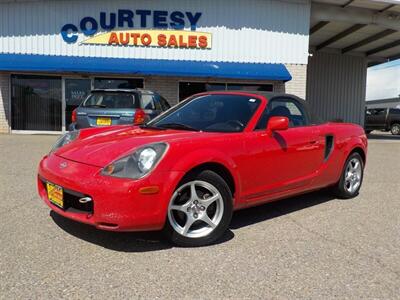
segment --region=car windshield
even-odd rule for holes
[[[95,92],[97,93],[93,93],[83,102],[82,107],[102,108],[123,109],[132,109],[140,107],[138,98],[138,94],[118,93],[106,93],[108,92],[101,93]]]
[[[244,130],[260,103],[258,99],[242,95],[217,94],[199,96],[186,100],[162,115],[149,122],[147,126],[155,128],[170,128],[182,130],[191,130],[213,132],[240,132]]]

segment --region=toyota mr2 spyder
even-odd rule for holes
[[[145,124],[139,126],[127,125],[100,127],[69,132],[62,136],[40,163],[37,177],[39,195],[54,212],[67,218],[94,226],[99,229],[113,231],[139,231],[162,230],[173,243],[182,246],[201,246],[216,242],[228,230],[233,211],[321,189],[335,192],[338,198],[352,198],[357,196],[362,184],[367,152],[367,139],[363,128],[355,124],[318,121],[309,111],[306,102],[292,95],[255,92],[234,92],[225,91],[201,93],[190,97]]]

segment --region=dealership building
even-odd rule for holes
[[[69,0],[0,0],[0,133],[57,133],[65,131],[71,121],[71,112],[93,88],[143,88],[157,91],[173,105],[194,93],[211,90],[256,90],[292,93],[307,100],[314,112],[326,120],[337,119],[362,124],[364,120],[367,66],[400,58],[400,1],[346,0],[255,0],[149,1],[141,0],[95,0],[87,1]]]

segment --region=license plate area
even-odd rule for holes
[[[96,120],[96,125],[101,126],[109,126],[113,123],[112,122],[111,118],[105,117],[98,117]]]
[[[47,195],[50,202],[55,205],[61,208],[64,208],[64,196],[63,189],[62,187],[57,185],[50,182],[46,182]]]

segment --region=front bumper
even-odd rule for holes
[[[95,226],[100,229],[115,231],[126,231],[159,230],[164,226],[167,214],[168,203],[179,181],[183,177],[183,172],[157,172],[157,168],[148,176],[139,180],[133,180],[110,177],[100,175],[101,168],[64,159],[53,154],[43,158],[39,166],[37,183],[39,195],[50,208],[57,213],[70,219]],[[62,209],[53,204],[47,198],[46,181],[59,185],[69,194],[74,194],[78,196],[88,196],[92,198],[93,208],[80,210],[72,209]],[[138,189],[150,186],[159,186],[159,192],[155,194],[141,194]],[[63,163],[63,167],[59,166]]]

